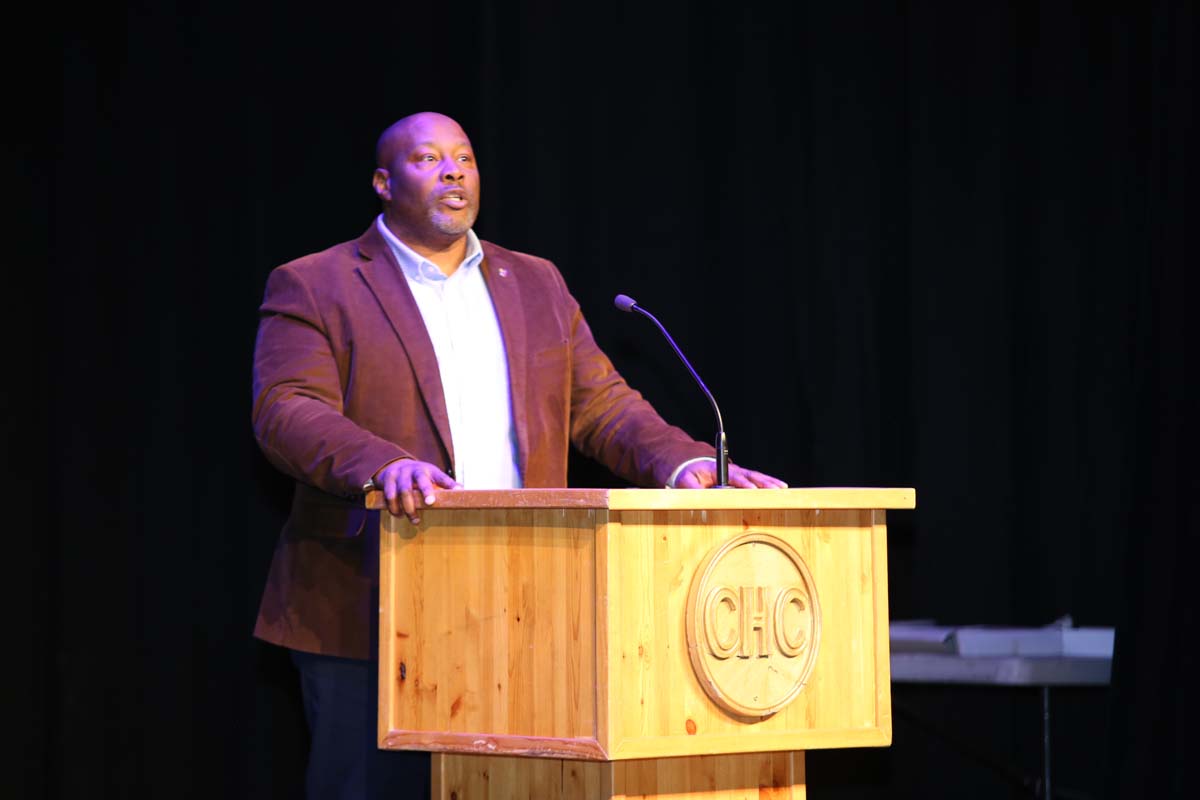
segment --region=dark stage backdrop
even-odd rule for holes
[[[706,441],[713,430],[707,406],[649,326],[610,308],[613,294],[627,291],[667,322],[722,402],[735,459],[802,485],[916,486],[919,509],[889,517],[892,618],[1039,625],[1071,612],[1078,623],[1119,627],[1114,688],[1063,694],[1055,734],[1059,784],[1091,796],[1178,796],[1195,785],[1185,733],[1196,727],[1195,660],[1182,632],[1194,629],[1198,390],[1192,328],[1197,264],[1196,4],[984,3],[462,3],[451,4],[97,4],[46,23],[58,36],[58,81],[37,92],[23,174],[34,178],[32,230],[53,264],[45,273],[43,325],[13,341],[46,391],[32,420],[47,462],[29,526],[30,564],[9,566],[33,587],[29,725],[24,727],[26,797],[296,797],[305,745],[297,688],[285,658],[249,637],[256,605],[290,488],[258,455],[249,427],[249,376],[257,303],[272,266],[360,234],[377,211],[369,183],[375,135],[397,116],[429,108],[455,115],[475,140],[483,172],[482,236],[556,260],[617,367],[669,417]],[[1037,698],[1015,690],[947,692],[897,687],[894,747],[809,755],[812,797],[1015,797],[1038,766]],[[572,481],[601,486],[612,479],[580,462]]]

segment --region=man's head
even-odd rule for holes
[[[389,227],[410,246],[440,249],[463,238],[474,223],[478,213],[480,190],[479,175],[470,141],[456,121],[441,114],[423,111],[401,119],[385,130],[379,139],[376,150],[377,167],[373,176],[373,185],[384,206],[384,215]]]

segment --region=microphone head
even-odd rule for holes
[[[624,312],[631,312],[636,304],[636,301],[632,298],[624,294],[618,294],[614,299],[614,304],[616,308]]]

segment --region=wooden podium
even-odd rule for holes
[[[379,747],[433,751],[433,797],[449,800],[528,798],[801,798],[805,796],[804,749],[889,745],[891,737],[885,510],[915,507],[912,489],[833,488],[770,490],[538,490],[441,492],[418,526],[384,512],[380,540]]]

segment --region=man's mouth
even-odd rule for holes
[[[453,209],[462,209],[467,207],[467,197],[464,191],[453,191],[442,194],[439,198],[439,202]]]

